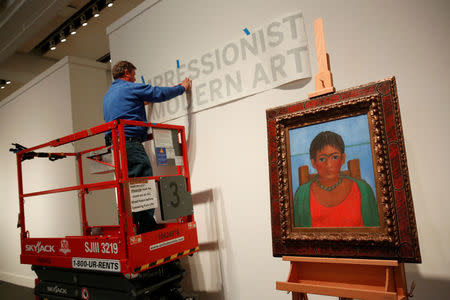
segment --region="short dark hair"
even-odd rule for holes
[[[342,153],[346,152],[345,151],[345,145],[343,140],[341,136],[340,135],[330,131],[325,131],[321,132],[315,137],[311,143],[309,153],[310,151],[310,159],[315,159],[317,152],[321,150],[326,146],[329,145],[334,147],[340,151]]]
[[[136,68],[131,62],[125,61],[119,61],[113,66],[112,71],[113,78],[116,79],[123,77],[125,73],[125,70],[128,70],[130,73],[132,70],[136,70]]]

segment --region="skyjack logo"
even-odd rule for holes
[[[49,292],[61,294],[68,294],[68,293],[67,289],[61,287],[55,286],[53,287],[47,286],[47,291]]]
[[[54,246],[55,245],[42,245],[40,241],[36,243],[38,244],[32,245],[25,245],[25,250],[31,252],[39,253],[41,252],[45,252],[49,253],[51,252],[55,253]]]

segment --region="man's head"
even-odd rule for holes
[[[131,62],[125,61],[119,61],[113,66],[112,70],[112,74],[114,79],[122,79],[126,81],[133,82],[135,82],[135,72],[136,68]]]

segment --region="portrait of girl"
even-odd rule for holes
[[[295,129],[290,131],[291,174],[293,190],[293,205],[294,227],[370,227],[379,226],[379,219],[376,198],[374,192],[374,183],[372,157],[370,145],[370,137],[366,115],[353,117]],[[349,159],[356,159],[360,160],[361,179],[351,177],[342,174],[342,170]],[[296,170],[303,164],[307,164],[317,174],[301,186],[298,182],[298,176]],[[343,142],[345,137],[348,143]]]

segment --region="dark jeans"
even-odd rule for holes
[[[126,147],[128,170],[129,177],[144,177],[153,175],[152,168],[149,159],[141,142],[137,141],[126,141]],[[135,223],[137,230],[137,234],[150,231],[156,228],[156,223],[153,217],[154,213],[154,209],[151,209],[143,211],[133,213],[133,222]]]

